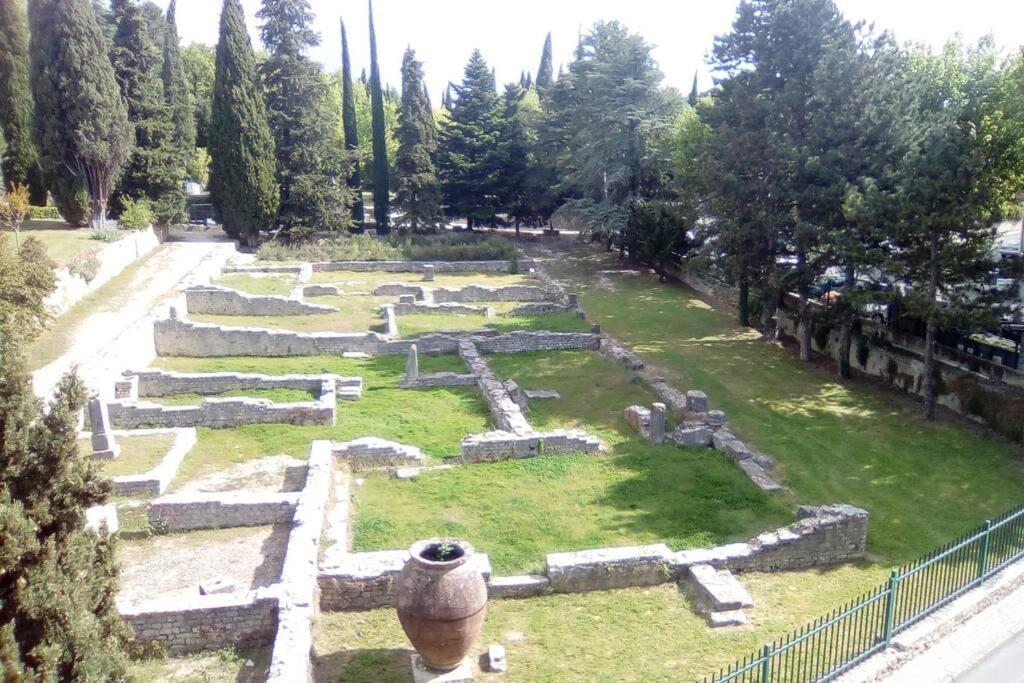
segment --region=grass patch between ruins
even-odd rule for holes
[[[287,296],[297,284],[296,275],[272,273],[267,274],[233,273],[226,273],[215,279],[213,283],[217,285],[256,295],[272,295]]]
[[[757,605],[749,611],[749,627],[711,630],[694,610],[688,598],[671,583],[656,587],[557,595],[521,600],[491,600],[482,631],[472,655],[480,655],[490,643],[501,643],[508,651],[509,672],[502,676],[483,673],[481,681],[692,681],[760,648],[764,642],[805,623],[884,580],[884,570],[844,566],[818,572],[739,575]],[[393,608],[373,611],[322,613],[314,633],[314,680],[318,683],[403,683],[410,679],[409,656],[413,649],[402,632]]]
[[[119,457],[109,460],[94,460],[106,476],[111,477],[145,474],[157,466],[173,445],[175,437],[171,434],[156,434],[143,436],[116,437],[116,442],[122,448]],[[92,454],[92,446],[89,438],[78,439],[80,452],[87,457]]]
[[[265,680],[270,654],[268,648],[248,649],[227,648],[220,650],[173,657],[161,656],[150,656],[132,659],[129,664],[127,679],[139,683],[155,683],[167,681],[234,681],[234,683],[257,683]]]
[[[407,390],[398,388],[398,382],[404,374],[405,357],[385,356],[366,359],[325,357],[254,358],[205,358],[159,357],[153,364],[163,369],[184,372],[256,372],[268,374],[312,374],[333,373],[345,376],[362,376],[364,381],[364,394],[358,401],[338,401],[337,425],[333,426],[250,425],[220,430],[200,428],[197,445],[184,460],[172,487],[177,488],[191,480],[260,457],[283,454],[302,459],[308,456],[310,442],[315,439],[343,441],[365,436],[376,436],[419,447],[434,460],[458,454],[460,440],[468,434],[490,430],[489,411],[474,387],[443,388],[426,390]],[[423,373],[444,371],[465,372],[464,365],[456,355],[432,356],[422,354],[419,367]]]
[[[198,405],[208,398],[220,398],[243,397],[269,400],[275,403],[284,403],[307,402],[318,400],[318,396],[309,391],[283,388],[274,388],[272,389],[246,389],[232,390],[212,395],[203,395],[187,393],[164,396],[144,397],[139,400],[170,406],[185,406]]]
[[[472,285],[497,287],[510,285],[529,284],[541,285],[541,281],[529,279],[525,274],[493,273],[437,273],[433,282],[424,282],[422,274],[413,272],[394,272],[320,271],[312,274],[309,284],[328,284],[337,285],[342,292],[348,293],[353,292],[368,293],[383,284],[398,283],[436,288],[460,288]]]
[[[610,449],[603,455],[555,455],[525,460],[465,465],[451,471],[423,474],[417,481],[403,482],[376,473],[365,476],[365,484],[355,490],[355,550],[403,548],[420,538],[436,536],[461,537],[489,555],[496,573],[540,572],[546,553],[609,546],[665,542],[673,549],[708,546],[753,535],[762,530],[792,522],[792,513],[783,502],[759,491],[730,461],[711,449],[680,449],[670,445],[652,445],[637,434],[623,418],[623,408],[633,403],[650,404],[655,398],[643,385],[632,383],[627,370],[592,351],[564,351],[517,354],[497,354],[486,357],[499,379],[514,378],[527,389],[556,389],[561,399],[532,401],[528,417],[538,430],[578,427],[601,438]]]

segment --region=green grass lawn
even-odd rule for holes
[[[311,392],[302,390],[277,388],[275,389],[244,389],[228,391],[214,395],[184,394],[176,394],[167,396],[145,397],[139,400],[171,406],[181,406],[200,405],[205,398],[217,398],[244,397],[262,399],[266,399],[276,403],[286,403],[316,401],[318,397]]]
[[[488,555],[497,574],[541,572],[545,553],[597,547],[667,542],[673,549],[708,546],[753,535],[762,530],[792,522],[790,506],[757,490],[733,464],[711,449],[680,449],[669,445],[655,446],[643,440],[625,421],[622,410],[631,403],[650,404],[655,398],[644,386],[630,382],[626,369],[593,352],[566,351],[488,356],[498,378],[514,378],[525,388],[556,389],[563,398],[531,402],[529,418],[536,428],[580,427],[601,438],[610,449],[606,455],[561,455],[489,464],[466,465],[451,471],[425,474],[413,482],[398,481],[381,474],[371,474],[357,491],[354,544],[357,551],[405,547],[417,539],[437,535],[463,538]]]
[[[390,283],[400,283],[437,288],[460,288],[468,285],[501,286],[516,284],[532,284],[541,285],[539,281],[529,279],[526,275],[501,273],[437,273],[433,282],[424,282],[420,273],[407,272],[403,273],[340,271],[322,271],[313,273],[310,284],[336,284],[343,292],[357,292],[368,293],[380,285]]]
[[[337,312],[309,315],[281,316],[249,316],[198,314],[189,314],[189,318],[197,322],[204,322],[228,326],[257,327],[306,333],[323,332],[352,332],[383,331],[383,319],[380,313],[380,304],[396,302],[397,296],[376,296],[357,294],[353,295],[314,297],[309,302],[338,308]]]
[[[185,459],[172,486],[177,487],[195,478],[259,457],[282,454],[304,459],[308,456],[310,442],[316,438],[343,441],[365,436],[376,436],[419,447],[434,459],[458,454],[460,441],[465,435],[489,430],[489,412],[474,387],[422,390],[400,390],[397,385],[404,372],[405,357],[384,356],[368,359],[345,359],[337,357],[249,358],[219,358],[199,359],[175,357],[159,357],[154,364],[163,369],[184,372],[213,372],[226,370],[272,374],[310,374],[333,373],[348,376],[363,376],[364,396],[356,401],[339,401],[336,426],[249,425],[225,430],[200,429],[198,443]],[[456,355],[434,356],[420,355],[421,372],[464,371],[464,365]]]
[[[821,615],[885,579],[883,570],[845,566],[821,572],[742,575],[742,580],[755,601],[747,627],[715,630],[707,628],[688,600],[673,584],[649,588],[547,596],[535,599],[491,601],[474,656],[483,652],[490,643],[502,643],[507,649],[509,672],[503,675],[484,674],[479,680],[535,683],[539,681],[692,681],[760,648],[765,641]],[[314,638],[316,683],[403,683],[410,679],[408,663],[412,648],[401,629],[393,609],[351,613],[323,613],[317,623]]]
[[[227,273],[214,280],[214,284],[252,294],[288,295],[297,284],[295,276],[287,274],[269,274]]]
[[[653,275],[609,272],[612,263],[596,250],[585,249],[579,259],[559,258],[546,264],[551,273],[572,283],[590,317],[672,378],[680,388],[698,388],[707,392],[714,407],[723,408],[739,436],[780,461],[782,483],[792,490],[798,503],[846,502],[863,507],[871,513],[868,550],[883,563],[897,564],[914,558],[968,530],[988,517],[1024,502],[1022,450],[987,432],[954,419],[933,423],[923,421],[916,403],[865,382],[838,383],[825,369],[799,363],[791,351],[760,341],[756,333],[736,326],[731,311],[715,311],[684,286],[658,283]]]
[[[400,335],[405,338],[413,337],[442,330],[478,330],[486,328],[507,332],[518,330],[565,332],[583,332],[591,330],[591,324],[576,317],[575,313],[565,313],[523,316],[508,316],[503,313],[523,304],[508,302],[481,305],[490,305],[496,309],[497,317],[487,318],[481,315],[437,313],[402,315],[398,317],[398,326]]]
[[[256,683],[265,680],[266,671],[269,661],[269,652],[266,648],[254,649],[227,649],[174,657],[159,656],[141,657],[130,661],[127,679],[138,683],[162,683],[168,681],[208,682],[223,681],[233,681],[237,683]]]
[[[101,242],[91,239],[92,230],[85,228],[75,228],[61,220],[52,220],[45,219],[24,221],[21,230],[21,239],[31,236],[40,240],[46,248],[47,255],[59,265],[63,265],[77,256],[86,252],[98,250],[105,245]],[[8,231],[4,231],[13,243],[14,235]]]
[[[155,434],[146,436],[120,437],[116,439],[121,448],[121,453],[118,458],[110,460],[97,460],[104,474],[109,477],[144,474],[156,467],[173,446],[174,436],[169,434]],[[86,438],[78,440],[80,452],[84,455],[89,455],[92,451],[90,439]]]

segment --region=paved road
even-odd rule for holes
[[[990,654],[983,660],[955,679],[958,683],[1024,683],[1024,632],[1020,632]]]

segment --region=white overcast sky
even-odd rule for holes
[[[665,83],[688,93],[695,70],[700,72],[701,88],[712,84],[705,59],[715,36],[727,31],[735,14],[737,0],[376,0],[374,4],[379,54],[383,80],[399,87],[399,69],[403,50],[410,44],[424,63],[428,84],[435,103],[448,80],[460,81],[465,62],[474,47],[496,68],[499,82],[517,80],[522,69],[536,72],[545,33],[553,32],[555,71],[560,63],[568,64],[579,33],[598,20],[619,20],[655,46],[654,55],[666,77]],[[1024,39],[1024,0],[836,0],[848,19],[873,21],[877,29],[892,29],[899,41],[923,42],[938,46],[957,31],[970,41],[990,32],[1006,51],[1016,50]],[[312,55],[332,70],[340,66],[339,17],[345,19],[355,75],[369,63],[366,0],[309,0],[323,41]],[[184,42],[216,43],[221,0],[178,0],[178,29]],[[258,26],[255,16],[261,0],[244,0],[250,34],[258,45]],[[164,7],[168,0],[155,0]]]

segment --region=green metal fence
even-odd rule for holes
[[[762,649],[703,679],[701,683],[802,683],[831,680],[889,645],[893,636],[986,580],[1009,564],[1024,556],[1024,506],[1020,506],[985,524],[970,533],[908,564],[894,570],[887,582],[777,641],[766,643]]]

